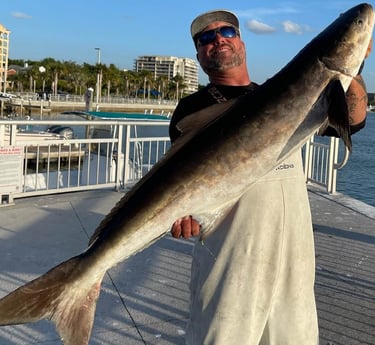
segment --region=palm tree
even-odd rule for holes
[[[121,93],[127,97],[156,98],[166,98],[178,100],[182,95],[185,87],[183,79],[180,75],[176,75],[172,80],[168,80],[168,76],[161,76],[156,79],[152,72],[143,70],[139,72],[119,70],[113,63],[108,66],[103,64],[98,64],[92,65],[85,63],[81,65],[71,61],[62,62],[49,57],[39,61],[29,61],[30,68],[22,73],[13,76],[9,76],[8,80],[12,83],[12,89],[17,88],[17,91],[38,91],[43,90],[43,85],[47,85],[46,92],[56,95],[59,89],[71,93],[82,94],[90,87],[97,88],[99,98],[102,94],[102,89],[108,97],[113,94],[119,95]],[[9,64],[22,65],[26,63],[22,60],[9,60]],[[39,69],[42,65],[45,69],[45,73],[41,73]],[[157,91],[157,97],[154,93],[153,90]]]
[[[110,87],[115,89],[115,94],[118,96],[120,94],[120,90],[122,86],[123,75],[119,69],[113,64],[110,64],[109,68],[108,69],[108,75],[110,83],[109,83],[108,87],[108,91],[110,91]],[[108,92],[108,96],[110,96],[110,92]]]
[[[124,71],[123,76],[124,81],[125,79],[125,96],[128,97],[135,96],[135,98],[137,94],[138,84],[139,77],[137,72],[131,71]]]
[[[158,92],[159,101],[161,98],[165,98],[165,93],[166,95],[165,89],[166,91],[166,87],[168,84],[168,77],[163,75],[164,76],[160,76],[157,78]]]
[[[141,82],[140,85],[142,85],[143,95],[143,99],[147,98],[146,97],[146,87],[151,83],[153,76],[151,72],[146,70],[141,70],[143,71],[138,72],[138,76]]]
[[[176,97],[175,98],[177,102],[178,102],[181,97],[182,99],[183,91],[186,87],[186,84],[184,83],[184,79],[180,74],[176,74],[172,79],[175,84],[175,93]]]
[[[82,94],[82,80],[86,80],[83,76],[82,69],[74,62],[70,61],[62,63],[64,67],[63,70],[64,75],[61,75],[60,82],[62,78],[61,88],[71,93],[78,94]]]
[[[84,77],[86,80],[86,88],[92,87],[94,88],[96,84],[97,80],[96,82],[97,69],[96,66],[85,63],[84,63],[82,67],[81,66],[81,71],[84,76]]]
[[[46,58],[41,62],[46,69],[46,75],[48,75],[48,80],[51,84],[51,88],[48,88],[53,95],[56,95],[57,93],[58,74],[60,70],[60,62],[59,62],[52,58]]]

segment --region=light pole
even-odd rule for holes
[[[98,51],[97,65],[98,63],[98,66],[101,62],[101,49],[100,48],[96,48],[94,49]]]
[[[40,66],[39,68],[39,72],[40,72],[42,76],[43,74],[42,89],[42,94],[44,98],[45,82],[44,73],[46,72],[46,68],[44,66]]]
[[[96,93],[96,103],[97,110],[99,107],[100,98],[101,92],[102,74],[102,70],[101,67],[97,74]],[[97,66],[100,66],[101,62],[101,49],[99,48],[95,48],[96,51],[97,49]]]

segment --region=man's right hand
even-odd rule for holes
[[[191,217],[193,216],[186,216],[176,220],[172,226],[171,231],[172,236],[176,238],[182,237],[186,239],[188,239],[192,236],[198,236],[200,233],[200,225],[196,220]]]

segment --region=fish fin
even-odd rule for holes
[[[327,87],[329,100],[328,107],[328,118],[318,130],[318,135],[323,135],[327,128],[331,127],[335,129],[339,137],[343,140],[346,147],[351,151],[352,145],[350,133],[349,114],[345,91],[340,81],[338,80],[332,80]]]
[[[335,79],[330,81],[306,116],[304,121],[300,125],[290,138],[278,157],[278,162],[280,162],[286,158],[291,152],[292,148],[300,148],[312,134],[310,129],[314,128],[318,130],[318,135],[323,135],[327,128],[334,129],[338,136],[340,136],[350,151],[352,146],[350,134],[349,115],[345,92],[339,79]]]
[[[44,319],[48,319],[54,322],[64,345],[87,345],[90,337],[94,318],[97,300],[100,292],[101,279],[85,289],[84,283],[80,284],[79,280],[80,268],[80,256],[76,256],[52,269],[38,278],[22,286],[1,299],[0,300],[0,325],[10,325],[34,322]]]

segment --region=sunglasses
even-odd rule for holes
[[[216,38],[217,33],[218,33],[224,38],[234,38],[238,36],[239,36],[239,32],[234,27],[230,26],[221,26],[223,27],[219,27],[212,30],[205,31],[200,34],[199,33],[196,37],[196,42],[199,42],[200,45],[203,46],[213,42]]]

